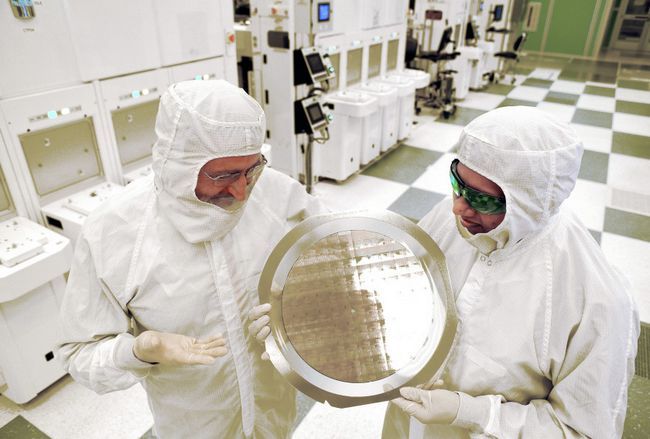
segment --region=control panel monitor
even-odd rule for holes
[[[307,47],[294,50],[294,85],[299,85],[303,84],[310,85],[334,78],[336,74],[328,54],[322,52],[318,49],[314,47]]]
[[[329,2],[321,2],[323,3],[318,3],[318,22],[328,22],[330,19],[331,6]]]
[[[317,96],[311,96],[294,102],[295,133],[298,134],[302,133],[313,134],[326,128],[329,123],[329,121]]]
[[[325,70],[325,65],[324,67],[323,59],[319,53],[315,53],[307,56],[307,62],[312,75],[318,75],[322,74]]]
[[[494,7],[493,16],[493,22],[498,22],[502,20],[503,12],[503,5],[497,5]]]
[[[306,109],[308,118],[313,126],[323,121],[325,117],[320,105],[321,104],[310,104]]]

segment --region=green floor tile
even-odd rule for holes
[[[527,101],[516,99],[507,98],[499,104],[497,108],[509,106],[527,106],[536,107],[538,103],[537,102]]]
[[[142,439],[156,439],[156,437],[153,432],[153,429],[149,429],[144,435],[139,438]]]
[[[607,207],[605,213],[604,232],[612,233],[628,237],[645,241],[650,241],[650,216],[627,212]]]
[[[616,100],[616,112],[620,112],[639,115],[646,116],[650,116],[650,104],[641,103],[624,101]]]
[[[602,73],[582,70],[564,69],[560,74],[558,79],[582,82],[588,81],[605,83],[612,84],[616,84],[616,73]]]
[[[592,73],[587,80],[590,81],[594,82],[605,83],[614,85],[615,84],[617,79],[617,75],[614,71],[614,73],[603,73],[595,72],[597,73]]]
[[[622,88],[626,88],[646,91],[650,91],[650,81],[642,81],[627,79],[619,79],[617,82],[617,86]]]
[[[592,236],[596,241],[600,246],[601,240],[602,232],[597,231],[589,229],[588,230]]]
[[[400,214],[410,219],[415,222],[419,221],[423,217],[430,211],[432,207],[443,199],[444,199],[445,195],[416,188],[411,187],[394,202],[388,209],[392,211]]]
[[[577,107],[571,122],[574,123],[602,127],[611,129],[612,125],[613,113],[608,113],[595,111],[578,108]]]
[[[429,165],[433,163],[441,157],[443,153],[412,147],[407,145],[403,145],[390,152],[382,159],[365,170],[362,174],[390,180],[406,184],[411,184],[420,177]]]
[[[586,81],[590,81],[614,84],[616,82],[618,70],[618,62],[573,58],[562,71],[560,75],[560,79],[576,79]]]
[[[642,136],[633,134],[617,132],[613,132],[612,141],[612,152],[633,156],[641,158],[650,159],[650,137]]]
[[[49,437],[21,416],[19,414],[18,416],[2,427],[0,429],[0,439],[49,439]]]
[[[641,82],[646,81],[650,81],[650,65],[623,63],[622,63],[619,70],[618,75],[618,80],[632,80]]]
[[[534,67],[529,67],[521,65],[517,65],[517,66],[513,68],[513,70],[514,74],[523,75],[529,75],[534,69]]]
[[[535,78],[527,78],[522,84],[522,85],[531,86],[548,89],[552,85],[554,81]]]
[[[650,379],[635,376],[632,380],[628,389],[628,404],[625,422],[624,426],[623,439],[647,439],[650,432]]]
[[[462,126],[466,125],[474,119],[485,112],[482,110],[463,107],[457,107],[455,114],[445,120],[442,116],[435,121],[439,122],[448,123]]]
[[[512,91],[515,87],[516,86],[506,84],[502,84],[498,83],[500,84],[491,84],[484,90],[482,91],[489,93],[501,95],[506,95]]]
[[[568,67],[575,69],[589,70],[587,71],[615,72],[618,67],[618,61],[608,61],[596,59],[597,60],[591,59],[574,58],[569,61]]]
[[[640,327],[640,333],[638,341],[638,346],[637,355],[635,359],[635,375],[646,378],[650,378],[650,324],[641,322]]]
[[[602,96],[609,97],[615,97],[615,89],[613,88],[601,87],[589,85],[587,85],[584,90],[584,94],[589,94]]]
[[[575,106],[580,96],[572,94],[553,91],[549,91],[543,101]]]
[[[608,166],[609,154],[587,150],[585,150],[583,154],[581,165],[578,178],[605,184],[607,183]]]
[[[543,55],[531,54],[529,53],[522,57],[520,61],[519,65],[529,67],[534,70],[536,68],[563,69],[570,63],[570,58],[553,56],[547,54]]]

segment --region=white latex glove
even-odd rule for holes
[[[253,307],[249,313],[249,319],[251,322],[248,328],[250,334],[259,342],[263,344],[271,331],[269,324],[270,322],[270,318],[268,314],[271,309],[271,303],[265,303],[260,305]],[[268,360],[269,356],[267,352],[265,352],[260,356],[264,360]]]
[[[460,398],[457,393],[443,389],[426,390],[413,387],[404,387],[399,390],[402,397],[390,401],[395,404],[407,414],[414,417],[423,424],[451,424],[456,417],[459,408]]]
[[[227,352],[226,341],[220,334],[201,340],[178,334],[165,333],[154,331],[145,331],[136,337],[133,349],[135,356],[142,361],[167,365],[207,365],[213,363],[217,357],[224,356]]]

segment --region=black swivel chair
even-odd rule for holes
[[[409,65],[414,60],[417,55],[418,42],[416,38],[407,35],[406,41],[405,52],[405,65]]]
[[[499,76],[502,78],[506,76],[514,67],[515,64],[519,62],[521,49],[527,38],[527,33],[523,32],[522,34],[518,36],[514,43],[512,51],[508,51],[498,52],[494,54],[495,57],[503,59],[504,61],[503,67],[499,73]],[[514,74],[511,81],[511,85],[515,83],[515,79]]]
[[[427,89],[427,95],[425,98],[425,104],[437,108],[441,108],[443,117],[446,119],[455,113],[456,109],[455,100],[455,89],[453,85],[453,75],[458,71],[444,68],[444,63],[456,59],[461,53],[454,50],[450,52],[446,51],[448,45],[454,42],[450,39],[453,31],[452,27],[447,27],[443,32],[437,51],[428,51],[420,52],[417,58],[427,60],[438,64],[436,78],[431,83]]]

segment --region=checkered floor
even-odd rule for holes
[[[387,208],[417,221],[449,192],[448,166],[454,156],[452,148],[463,126],[482,113],[502,105],[526,105],[537,106],[572,124],[584,141],[586,148],[577,186],[569,201],[612,262],[620,268],[630,279],[644,321],[650,322],[650,222],[650,68],[616,63],[529,57],[529,62],[515,70],[515,85],[505,81],[478,92],[471,92],[459,105],[458,113],[449,120],[437,119],[435,113],[423,111],[408,139],[361,173],[340,184],[323,181],[315,185],[315,193],[336,210]],[[96,395],[65,377],[28,404],[19,407],[0,395],[0,438],[150,438],[152,421],[142,387],[135,386],[125,391],[102,395]],[[336,410],[301,397],[299,401],[300,422],[293,439],[335,437],[378,438],[383,420],[383,405],[373,405],[352,409]],[[650,380],[636,376],[631,385],[624,439],[646,438],[650,429]],[[648,347],[638,355],[644,364],[636,369],[649,371],[650,356]],[[650,326],[645,326],[642,343],[650,346]]]

